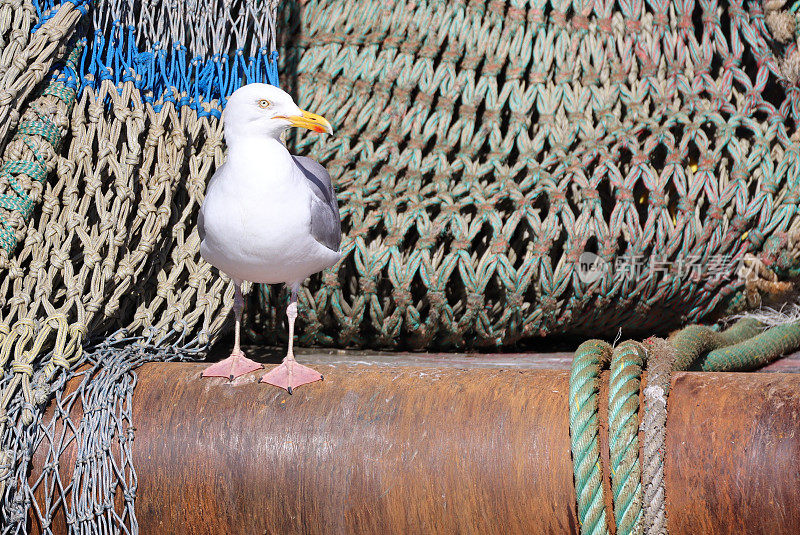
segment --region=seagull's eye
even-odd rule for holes
[[[264,109],[269,108],[271,104],[270,101],[269,101],[265,99],[261,99],[258,101],[258,105],[259,107]]]

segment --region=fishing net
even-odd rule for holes
[[[650,333],[676,327],[733,307],[758,304],[758,294],[789,289],[776,284],[779,271],[797,267],[797,249],[788,245],[798,227],[798,89],[781,74],[796,42],[786,48],[772,38],[759,2],[668,1],[348,2],[310,0],[281,10],[282,58],[296,61],[296,68],[284,68],[282,81],[296,92],[300,104],[328,117],[337,129],[334,138],[299,137],[293,147],[325,163],[336,180],[347,233],[344,261],[305,291],[302,342],[336,345],[488,346],[512,344],[530,337],[558,334]],[[264,294],[265,325],[270,333],[280,310],[274,294]],[[588,251],[602,276],[582,276],[581,263]],[[765,262],[772,275],[754,276]],[[750,278],[750,303],[745,300],[745,282]]]
[[[3,89],[14,96],[0,113],[20,113],[19,124],[5,147],[0,177],[0,367],[4,376],[0,386],[0,490],[3,533],[25,533],[32,521],[42,533],[51,533],[53,523],[65,518],[71,532],[137,532],[133,503],[136,487],[129,446],[134,434],[128,411],[135,379],[134,367],[149,359],[187,358],[207,346],[225,321],[234,296],[226,280],[199,259],[195,218],[206,183],[223,159],[221,112],[226,97],[241,84],[253,81],[277,82],[275,48],[275,3],[247,1],[194,4],[178,2],[100,3],[24,4],[18,16],[30,39],[25,54],[16,55],[8,70],[37,73],[39,84],[22,76]],[[34,449],[47,452],[45,472],[39,480],[28,481]],[[77,457],[74,473],[62,474],[64,452],[71,448]],[[80,383],[77,391],[65,395],[64,386],[71,377]],[[46,416],[41,411],[51,397],[56,408]]]
[[[74,533],[91,525],[135,534],[135,472],[126,449],[133,429],[126,417],[137,365],[145,360],[190,357],[220,336],[234,297],[229,280],[199,258],[195,219],[207,181],[225,157],[220,116],[226,97],[245,82],[281,82],[304,108],[324,115],[334,124],[335,137],[291,134],[289,148],[325,163],[334,178],[343,220],[343,262],[307,282],[300,294],[299,344],[309,345],[404,348],[506,347],[538,336],[656,332],[788,295],[800,267],[798,72],[795,10],[780,2],[526,0],[450,2],[439,1],[315,0],[281,3],[255,0],[171,1],[22,1],[0,3],[0,438],[0,497],[4,533],[24,533],[28,514],[46,531],[58,514],[70,519]],[[260,286],[251,291],[246,323],[252,341],[284,344],[285,288]],[[71,475],[73,486],[58,478],[58,459],[71,443],[98,462]],[[31,483],[26,476],[36,446],[47,449],[48,475]],[[70,395],[63,388],[70,377],[82,385]],[[76,438],[53,440],[65,428]],[[46,400],[55,400],[55,410],[42,413]]]
[[[2,443],[6,446],[4,482],[6,486],[0,513],[3,534],[46,533],[138,533],[134,504],[137,490],[136,472],[132,460],[131,445],[135,437],[135,425],[131,416],[132,399],[137,378],[134,369],[145,362],[185,360],[193,354],[183,348],[157,346],[137,338],[121,338],[104,341],[82,354],[75,364],[75,373],[58,375],[52,383],[38,390],[33,406],[20,396],[13,398],[6,409],[9,420],[16,423],[5,428]],[[7,374],[0,383],[4,390],[14,378]],[[40,405],[49,399],[49,409],[45,414]],[[66,389],[68,379],[72,381],[73,388]]]

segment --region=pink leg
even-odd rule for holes
[[[241,316],[244,306],[244,302],[239,283],[235,285],[234,311],[235,315],[235,339],[233,351],[229,357],[221,361],[206,368],[201,376],[206,377],[228,377],[231,381],[235,378],[258,369],[262,368],[262,365],[247,358],[240,348],[240,330]]]
[[[289,322],[289,341],[288,352],[282,363],[261,377],[260,382],[267,383],[287,390],[292,395],[293,389],[305,384],[321,380],[323,380],[323,376],[319,373],[312,369],[296,362],[293,353],[293,343],[294,325],[297,315],[296,292],[292,291],[292,302],[287,306],[287,315]]]

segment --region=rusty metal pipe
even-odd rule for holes
[[[132,453],[138,478],[137,516],[141,534],[290,534],[480,533],[484,534],[577,533],[568,426],[568,372],[559,371],[360,366],[317,367],[325,376],[325,382],[302,387],[293,396],[256,382],[257,373],[230,383],[222,379],[200,379],[202,364],[162,363],[142,366],[134,398],[135,440]],[[800,374],[676,374],[669,402],[666,466],[667,513],[670,534],[761,533],[796,533],[800,522],[800,423]]]

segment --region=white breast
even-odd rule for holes
[[[234,279],[262,283],[293,283],[302,281],[310,275],[333,265],[339,260],[340,254],[321,245],[310,234],[310,220],[311,192],[301,176],[295,170],[288,152],[281,144],[279,150],[274,147],[262,147],[248,155],[239,150],[231,155],[221,173],[209,186],[202,208],[204,221],[205,236],[201,246],[201,256]]]

